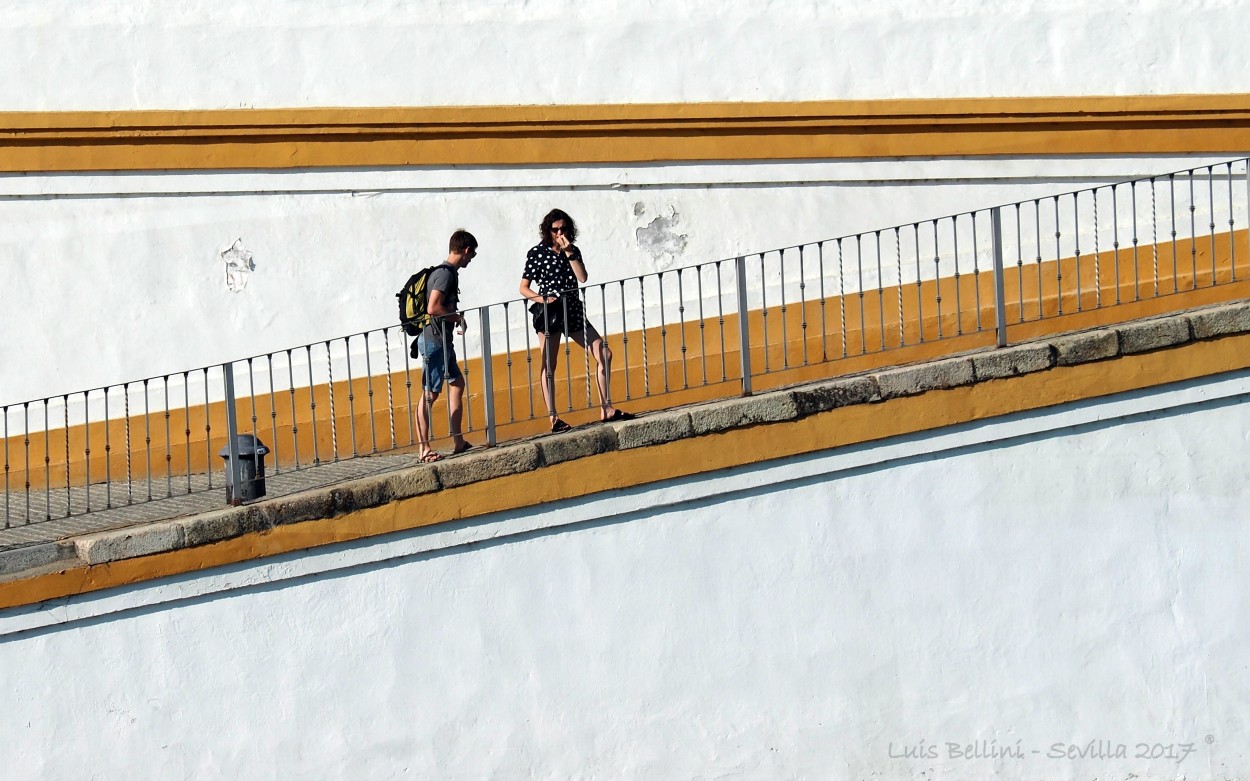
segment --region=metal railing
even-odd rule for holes
[[[612,404],[640,411],[933,356],[1082,326],[1081,316],[1115,307],[1122,319],[1208,302],[1203,291],[1250,279],[1246,231],[1250,185],[1245,158],[1171,173],[1043,197],[855,234],[584,286],[553,303],[566,318],[575,299],[609,348],[611,365],[604,375]],[[240,461],[228,453],[238,434],[250,433],[268,445],[271,476],[364,456],[414,450],[419,442],[413,414],[422,401],[421,370],[400,327],[388,326],[202,368],[3,406],[4,528],[213,490],[240,479],[220,472]],[[467,327],[451,336],[465,379],[462,434],[486,446],[546,431],[548,414],[569,416],[573,424],[597,419],[601,401],[595,360],[565,333],[551,343],[557,365],[549,386],[554,403],[548,410],[541,390],[543,358],[528,301],[514,300],[464,310]],[[450,435],[453,393],[435,401],[433,441],[443,447]]]

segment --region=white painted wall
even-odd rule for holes
[[[772,2],[575,0],[356,0],[350,3],[279,0],[262,4],[206,0],[166,3],[155,0],[1,0],[0,13],[0,110],[156,109],[249,107],[765,101],[977,96],[1145,94],[1250,92],[1250,57],[1241,37],[1250,13],[1238,0],[1205,0],[1181,4],[1150,0],[983,2],[979,0],[881,0],[871,3]]]
[[[411,272],[444,259],[447,238],[456,227],[467,227],[482,241],[478,258],[464,274],[462,304],[468,308],[515,298],[527,248],[537,242],[537,226],[548,209],[559,205],[577,218],[592,282],[601,282],[906,223],[1195,165],[1197,158],[1111,159],[1061,159],[804,162],[615,167],[450,169],[329,172],[0,176],[0,264],[7,272],[0,294],[5,339],[0,340],[0,403],[7,404],[175,372],[333,338],[395,323],[395,292]],[[230,291],[222,253],[240,238],[256,265],[242,291]],[[1236,227],[1247,225],[1244,164],[1237,164],[1232,185]],[[1224,177],[1215,191],[1220,232],[1225,230],[1229,181]],[[883,264],[887,286],[897,279],[890,233]],[[1122,192],[1120,240],[1127,245],[1131,203]],[[1101,211],[1102,250],[1111,247],[1109,199]],[[865,249],[865,285],[876,280],[875,246]],[[1093,249],[1091,206],[1084,204],[1085,253]],[[1200,185],[1198,234],[1206,233],[1207,191]],[[1144,242],[1152,204],[1142,197],[1137,204]],[[989,234],[983,223],[976,250],[988,268]],[[1054,258],[1050,228],[1043,226],[1046,259]],[[514,347],[525,343],[519,318],[512,336]],[[838,289],[831,262],[827,272],[829,294]],[[1063,253],[1070,256],[1072,229],[1066,225]],[[1188,199],[1183,184],[1178,193],[1181,217]],[[927,245],[922,275],[933,274]],[[859,283],[847,266],[846,290]],[[809,257],[810,292],[818,290]],[[668,320],[677,319],[670,290]],[[620,312],[619,301],[608,300],[609,312]],[[966,234],[960,252],[968,253],[972,245]],[[952,249],[944,231],[943,255]],[[909,263],[903,278],[915,279]]]
[[[1250,774],[1247,713],[1249,621],[1240,606],[1250,582],[1243,455],[1250,423],[1250,374],[1243,373],[636,490],[482,519],[473,524],[298,555],[0,614],[0,668],[6,672],[0,744],[8,778],[482,778],[1237,778]],[[953,757],[948,742],[995,752],[998,758]],[[1163,745],[1183,760],[1134,759]]]
[[[464,225],[483,240],[481,257],[466,279],[466,303],[477,305],[511,298],[540,216],[558,204],[580,220],[593,279],[600,281],[917,220],[1107,180],[1173,170],[1192,160],[1081,160],[873,161],[322,172],[0,176],[0,311],[5,312],[0,403],[7,404],[178,371],[381,326],[392,320],[393,292],[414,268],[440,260],[448,233]],[[1240,34],[1250,16],[1243,4],[1220,0],[1185,5],[1119,0],[1113,3],[1023,2],[992,8],[976,0],[891,0],[857,5],[792,2],[573,2],[569,0],[284,2],[134,2],[130,0],[0,0],[0,111],[331,106],[550,104],[927,97],[1249,92],[1247,53]],[[244,292],[230,293],[220,254],[240,237],[257,265]]]

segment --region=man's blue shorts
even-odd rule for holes
[[[444,347],[438,340],[427,340],[424,334],[417,339],[417,351],[423,357],[424,366],[422,384],[427,391],[440,392],[444,383],[463,380],[463,375],[457,362],[453,342]]]

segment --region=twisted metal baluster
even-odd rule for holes
[[[899,227],[894,227],[894,233],[896,248],[897,298],[899,321],[899,346],[902,347],[906,345],[905,334],[905,321],[904,312],[902,266],[901,253],[901,235]]]
[[[331,343],[327,341],[323,343],[326,349],[326,360],[328,372],[328,389],[330,421],[332,443],[333,462],[339,462],[339,455],[337,439],[337,424],[335,407],[333,369],[331,355]]]
[[[1098,202],[1098,187],[1092,189],[1093,205],[1094,239],[1094,263],[1095,285],[1095,308],[1101,308],[1101,289],[1100,258]]]
[[[66,517],[73,516],[70,465],[70,434],[68,418],[68,394],[62,396],[63,408],[63,427],[65,450],[65,477],[66,499]],[[168,403],[166,403],[166,418],[168,422]],[[166,439],[168,448],[168,432]]]
[[[650,397],[649,382],[649,371],[650,367],[648,353],[648,344],[646,322],[645,281],[645,275],[638,277],[640,292],[640,302],[641,328],[640,337],[642,341],[643,374],[644,386],[644,396]]]
[[[397,446],[392,382],[391,349],[389,339],[389,326],[382,329],[384,344],[386,383],[386,391],[390,442],[392,450]]]
[[[589,410],[593,405],[592,390],[592,383],[593,381],[590,368],[590,344],[588,341],[585,349],[583,351],[584,371],[586,395],[586,405]],[[584,290],[579,290],[578,295],[582,306],[583,324],[586,325],[589,321],[590,314],[586,295]],[[606,331],[607,322],[605,318],[604,325]],[[606,336],[601,334],[601,338],[605,339],[606,345]]]
[[[842,350],[842,357],[846,358],[848,355],[846,311],[844,263],[842,238],[837,238],[838,252],[839,292],[840,315]]]
[[[130,413],[129,396],[129,383],[122,384],[124,400],[125,431],[125,443],[127,490],[127,505],[133,504],[133,474]]]
[[[1152,256],[1153,292],[1154,297],[1159,297],[1158,257],[1157,216],[1157,198],[1155,185],[1156,181],[1154,177],[1149,178],[1150,186],[1151,200]]]

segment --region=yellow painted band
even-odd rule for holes
[[[340,542],[423,527],[448,521],[622,489],[734,467],[944,427],[1034,409],[1250,368],[1250,335],[1239,335],[1103,362],[1067,367],[873,404],[856,405],[794,421],[770,424],[767,437],[754,427],[686,439],[652,447],[613,452],[543,468],[540,478],[530,472],[448,489],[325,520],[282,526],[213,544],[0,583],[0,609],[18,606]]]
[[[731,160],[1074,154],[1236,153],[1250,149],[1250,94],[1105,97],[990,98],[748,103],[270,109],[198,111],[0,112],[0,172],[18,172],[173,169],[178,170],[437,165],[575,164]]]

